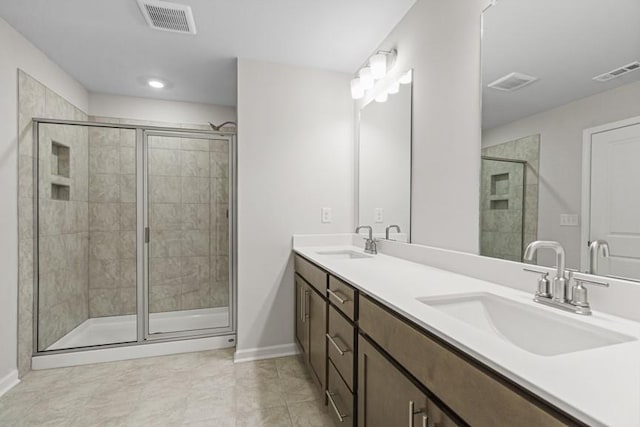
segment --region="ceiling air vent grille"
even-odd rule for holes
[[[155,29],[167,31],[191,34],[196,34],[195,22],[190,7],[185,5],[156,0],[138,0],[139,7],[145,19],[149,26]]]
[[[499,90],[508,92],[516,90],[524,87],[534,82],[539,79],[535,77],[520,73],[514,72],[507,75],[496,80],[488,85],[488,87]]]
[[[640,62],[636,61],[631,63],[624,66],[603,74],[597,76],[592,79],[601,82],[605,82],[621,76],[633,71],[640,69]]]

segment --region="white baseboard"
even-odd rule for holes
[[[15,368],[14,370],[10,372],[2,378],[0,380],[0,396],[3,395],[20,382],[18,376],[18,372]]]
[[[87,350],[74,352],[40,355],[32,357],[32,370],[57,368],[81,365],[150,357],[227,348],[235,346],[235,334],[215,337],[197,338],[174,341],[153,343],[100,349]]]
[[[238,363],[259,360],[290,356],[299,354],[299,349],[296,343],[287,344],[241,350],[236,350],[234,357],[234,362]]]

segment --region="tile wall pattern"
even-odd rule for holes
[[[55,337],[86,317],[86,304],[79,304],[79,295],[86,295],[88,268],[82,252],[86,243],[87,205],[86,172],[80,160],[87,157],[81,143],[86,137],[81,130],[72,131],[59,127],[49,133],[49,141],[44,148],[46,153],[52,137],[68,144],[74,149],[70,178],[66,183],[71,186],[70,201],[57,201],[45,200],[43,207],[45,212],[40,255],[45,271],[49,271],[43,297],[43,319],[48,325],[41,331],[43,342],[55,341]],[[18,368],[20,377],[30,370],[33,344],[34,228],[34,156],[32,118],[37,117],[76,120],[87,120],[86,114],[19,69],[18,74],[18,145],[19,149],[18,166],[19,251],[18,314]],[[56,258],[64,251],[72,254],[73,262]],[[41,161],[39,169],[50,172],[50,162]],[[50,190],[50,181],[42,184]],[[41,140],[46,142],[46,131]],[[52,179],[48,172],[47,179]]]
[[[227,216],[229,195],[228,190],[229,153],[227,141],[154,136],[149,137],[149,224],[151,232],[150,245],[150,312],[160,312],[229,306],[228,279],[228,221]]]
[[[517,261],[521,261],[523,251],[529,243],[537,239],[539,178],[539,157],[540,135],[538,134],[496,145],[483,148],[481,154],[485,156],[504,159],[523,160],[527,162],[523,172],[523,168],[520,164],[487,160],[482,160],[480,230],[480,251],[481,255]],[[491,209],[491,201],[500,197],[492,193],[491,177],[508,173],[510,177],[509,186],[507,190],[510,206],[509,210]],[[521,201],[524,196],[524,205]]]
[[[135,146],[136,138],[135,129],[89,128],[89,227],[90,237],[89,260],[89,294],[88,305],[90,318],[134,314],[136,310],[136,154]]]

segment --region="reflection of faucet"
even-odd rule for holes
[[[556,276],[553,280],[553,290],[549,293],[548,271],[525,268],[525,271],[537,273],[542,275],[538,282],[538,289],[533,301],[583,315],[592,314],[587,295],[587,289],[583,286],[587,284],[608,287],[608,283],[600,281],[597,277],[579,272],[570,272],[569,279],[565,278],[565,251],[559,242],[551,241],[534,241],[527,246],[524,256],[525,260],[531,261],[538,249],[546,248],[553,249],[556,253],[557,269]],[[602,251],[608,256],[608,246],[606,242],[598,241],[590,245],[592,260],[592,268],[594,264],[593,257],[598,255],[598,248],[603,247]],[[567,285],[572,279],[575,283],[571,293]]]
[[[371,226],[358,226],[355,231],[357,234],[362,229],[368,229],[368,232],[369,236],[365,241],[365,247],[364,252],[366,253],[373,254],[377,254],[377,246],[375,241],[373,238],[373,230]]]
[[[564,249],[559,242],[553,241],[534,241],[527,246],[524,255],[524,259],[531,262],[537,250],[545,248],[552,249],[556,252],[557,271],[556,276],[553,280],[553,301],[565,303],[569,300],[567,293],[567,281],[565,275],[565,253]]]
[[[591,274],[598,274],[598,258],[599,252],[602,252],[603,257],[610,257],[610,249],[608,243],[604,240],[595,240],[590,243],[589,250],[590,255],[589,272]]]
[[[394,228],[397,230],[397,233],[400,233],[401,231],[400,227],[397,225],[388,225],[390,226],[386,227],[385,235],[385,239],[388,240],[389,240],[390,235],[390,231],[393,227]]]

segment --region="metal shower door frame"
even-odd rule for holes
[[[234,134],[182,129],[140,129],[137,138],[142,138],[137,145],[141,151],[142,167],[138,167],[142,176],[138,178],[139,191],[144,196],[138,199],[138,240],[143,243],[137,246],[144,253],[137,259],[144,264],[138,266],[138,271],[143,273],[142,286],[138,286],[137,310],[138,320],[138,336],[149,342],[172,339],[224,335],[235,332],[236,320],[236,268],[237,264],[236,257],[237,228],[236,223],[236,167],[237,151]],[[150,298],[149,268],[150,252],[150,240],[154,238],[149,233],[149,140],[150,136],[202,139],[210,140],[215,139],[227,140],[229,157],[229,192],[229,212],[228,216],[229,224],[229,299],[228,326],[222,327],[171,332],[164,332],[152,333],[149,328],[150,320],[149,302]]]
[[[182,339],[201,338],[235,334],[237,322],[237,156],[236,132],[229,132],[155,126],[40,118],[32,118],[34,159],[33,170],[34,189],[33,218],[34,241],[33,256],[33,347],[32,356],[81,352],[89,350],[135,346],[149,343],[168,342]],[[131,341],[52,350],[38,350],[39,311],[39,163],[39,126],[42,124],[77,126],[92,128],[102,128],[121,129],[135,131],[136,141],[136,257],[136,306],[137,336],[135,341]],[[156,334],[148,334],[148,295],[144,295],[148,288],[148,245],[145,241],[145,229],[148,225],[148,160],[147,135],[158,135],[178,137],[191,137],[205,139],[224,139],[228,141],[229,149],[229,326],[222,328],[212,328],[180,332]]]

